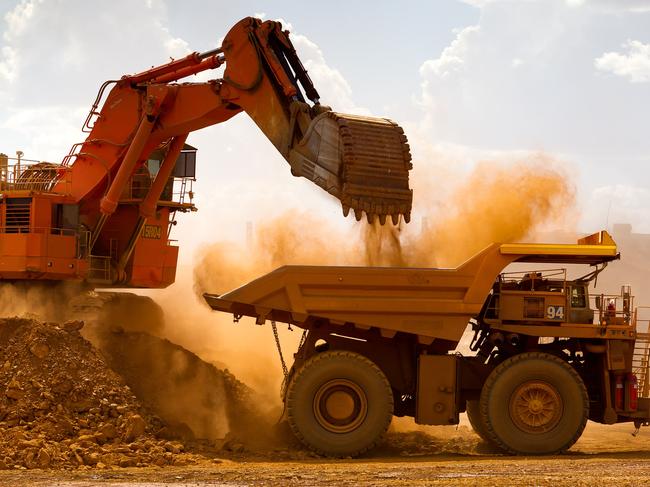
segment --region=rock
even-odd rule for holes
[[[93,452],[91,453],[87,453],[82,455],[83,460],[85,465],[95,465],[99,462],[100,458],[100,456],[97,452]]]
[[[38,453],[37,458],[36,456],[36,461],[39,467],[44,469],[45,468],[49,467],[52,460],[52,456],[51,455],[45,448],[41,448]]]
[[[143,418],[138,414],[134,414],[127,417],[125,423],[125,430],[123,438],[125,442],[131,442],[144,434],[146,428],[146,424]]]
[[[223,449],[234,453],[241,453],[245,451],[245,446],[237,440],[232,439],[227,441],[223,444]]]
[[[90,398],[82,398],[78,400],[69,404],[69,408],[76,412],[85,412],[89,410],[95,402]]]
[[[77,439],[78,442],[83,443],[83,442],[88,443],[88,442],[92,443],[96,443],[96,439],[95,435],[91,434],[82,434],[84,435],[80,435]]]
[[[71,321],[67,321],[62,324],[62,328],[67,332],[76,332],[80,330],[84,327],[84,321],[78,320],[69,320]]]
[[[34,340],[30,345],[29,349],[31,353],[35,356],[40,359],[44,359],[49,353],[49,348],[47,344],[43,341],[39,340]]]
[[[8,388],[5,393],[6,396],[11,399],[17,400],[23,397],[25,392],[20,389]]]
[[[12,399],[17,400],[23,397],[25,393],[19,381],[15,377],[7,384],[7,388],[5,394],[8,398]]]
[[[183,451],[183,444],[179,442],[167,442],[165,445],[165,449],[170,452],[174,454],[177,454]]]
[[[77,462],[79,466],[84,465],[84,461],[82,457],[80,456],[78,452],[74,451],[73,453],[74,457]]]
[[[33,448],[38,448],[42,447],[43,443],[43,440],[41,439],[36,438],[36,439],[27,440],[23,440],[18,443],[18,448],[20,449]]]
[[[119,461],[118,465],[123,468],[130,467],[135,467],[138,463],[138,462],[137,458],[131,457],[122,457]]]
[[[32,469],[40,467],[39,466],[36,459],[36,453],[32,451],[30,451],[25,455],[24,460],[24,464],[28,469]]]
[[[108,440],[112,440],[118,436],[118,431],[115,425],[111,423],[106,423],[100,427],[99,432],[102,439]]]

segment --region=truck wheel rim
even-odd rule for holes
[[[345,379],[333,379],[322,385],[315,394],[313,404],[314,414],[319,424],[328,431],[336,433],[346,433],[352,431],[362,424],[367,414],[367,398],[362,388],[352,381]]]
[[[525,433],[540,434],[552,430],[560,421],[563,411],[563,404],[561,396],[555,387],[543,381],[529,381],[518,386],[511,396],[509,407],[510,416],[516,426]]]

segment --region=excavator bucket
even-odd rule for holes
[[[351,115],[328,111],[314,118],[301,141],[292,148],[288,156],[293,175],[306,177],[341,201],[345,217],[352,209],[357,220],[361,220],[364,212],[370,224],[377,217],[383,225],[388,215],[396,225],[401,214],[409,222],[412,202],[412,191],[409,187],[409,171],[412,167],[410,149],[402,128],[389,119]]]

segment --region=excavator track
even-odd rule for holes
[[[412,200],[412,191],[409,186],[409,172],[412,168],[410,149],[402,127],[388,119],[344,114],[328,111],[315,118],[301,141],[293,150],[289,159],[294,175],[306,177],[339,199],[346,217],[352,209],[357,220],[361,220],[365,212],[368,221],[372,223],[377,217],[383,225],[389,215],[395,225],[402,215],[407,223],[410,219]]]

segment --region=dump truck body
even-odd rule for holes
[[[470,319],[478,315],[495,281],[505,267],[514,262],[601,264],[617,258],[616,244],[604,233],[597,237],[575,245],[526,244],[492,244],[455,269],[346,267],[324,266],[284,266],[231,292],[220,296],[208,294],[204,298],[213,309],[240,315],[253,316],[260,324],[268,319],[292,324],[304,328],[314,325],[351,326],[362,330],[377,329],[384,337],[390,337],[399,332],[417,336],[420,343],[429,344],[436,339],[447,340],[453,349],[461,338]]]
[[[283,322],[303,328],[305,334],[285,383],[284,395],[289,423],[299,439],[318,452],[337,456],[361,453],[376,443],[387,425],[386,415],[413,416],[419,424],[455,424],[465,409],[479,435],[511,453],[542,454],[566,450],[578,439],[588,419],[603,423],[632,422],[639,427],[650,419],[650,390],[648,386],[648,330],[641,330],[629,288],[614,296],[589,294],[589,285],[609,262],[620,257],[615,243],[605,231],[569,244],[492,244],[455,269],[284,266],[225,295],[204,295],[212,309],[255,318],[258,324]],[[568,280],[566,269],[548,270],[548,264],[582,264],[594,269],[579,279]],[[472,356],[454,353],[469,323],[473,327]],[[545,269],[507,274],[504,269],[512,263],[541,263]]]

